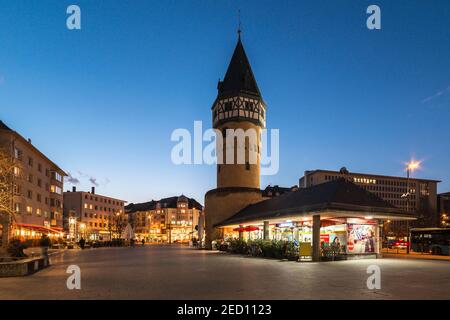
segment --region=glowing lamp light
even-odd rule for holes
[[[369,220],[373,219],[373,216],[366,216],[365,219]]]
[[[421,161],[412,160],[406,164],[407,166],[407,170],[412,171],[419,169],[420,169]]]

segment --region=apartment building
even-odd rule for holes
[[[186,242],[194,238],[198,238],[199,219],[201,215],[203,208],[195,199],[182,195],[178,197],[171,197],[149,202],[136,204],[132,203],[125,207],[126,212],[128,213],[135,229],[136,236],[140,239],[144,238],[146,241],[155,242],[165,242],[169,243],[178,242]]]
[[[94,186],[90,192],[78,191],[73,186],[72,191],[64,192],[64,214],[66,231],[71,239],[77,240],[81,237],[87,240],[94,241],[108,241],[114,238],[120,238],[123,230],[128,223],[128,216],[125,212],[124,206],[126,201],[102,195],[96,194]]]
[[[65,172],[42,152],[37,147],[33,145],[31,139],[26,139],[17,132],[13,130],[0,120],[0,148],[10,154],[14,162],[13,193],[13,199],[12,204],[15,214],[13,226],[13,236],[23,239],[40,238],[44,233],[53,237],[62,236],[63,228],[63,188]]]
[[[418,217],[416,221],[410,223],[409,227],[439,227],[439,216],[437,212],[437,184],[441,181],[435,180],[411,178],[373,174],[349,172],[345,167],[339,171],[321,170],[305,171],[304,176],[300,178],[299,183],[300,188],[304,188],[330,181],[342,178],[348,179],[363,188],[375,194],[379,197],[397,207],[405,211],[414,213]],[[406,235],[407,226],[405,222],[394,222],[386,221],[385,226],[387,234],[398,235]],[[409,196],[407,196],[409,188]]]
[[[438,194],[437,199],[439,218],[440,216],[441,227],[448,228],[450,228],[450,192],[448,192],[444,193]]]

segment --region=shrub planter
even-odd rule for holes
[[[42,257],[20,259],[8,258],[3,258],[0,263],[0,277],[11,277],[24,276],[32,274],[49,266],[50,265],[48,257],[40,256]]]

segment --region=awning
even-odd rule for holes
[[[244,232],[258,231],[261,229],[257,226],[245,226],[247,227],[242,227],[234,228],[233,231]]]
[[[35,231],[46,234],[52,233],[54,234],[58,234],[62,233],[63,228],[50,228],[45,226],[32,224],[18,223],[16,223],[16,226],[20,228],[28,229],[34,231]],[[61,229],[61,231],[59,230],[57,229]]]

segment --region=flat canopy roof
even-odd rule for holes
[[[302,188],[297,191],[288,192],[276,197],[253,204],[244,208],[231,217],[215,225],[215,227],[223,227],[249,223],[253,223],[263,220],[275,221],[274,220],[305,217],[310,217],[315,214],[323,214],[324,217],[365,217],[369,216],[373,219],[410,220],[415,220],[414,215],[409,214],[386,201],[374,194],[343,178],[306,188]]]

